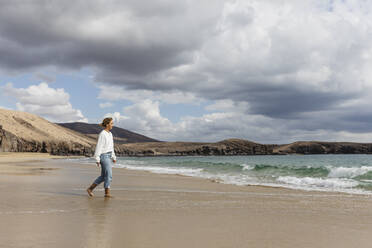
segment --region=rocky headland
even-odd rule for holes
[[[230,139],[214,143],[190,142],[153,142],[129,144],[123,144],[117,147],[118,153],[127,156],[182,156],[205,155],[268,155],[273,153],[273,149],[276,145],[265,145],[245,140],[237,139]]]
[[[306,155],[307,154],[372,154],[372,143],[364,143],[342,142],[333,142],[311,141],[298,141],[290,144],[279,145],[273,149],[273,154],[302,154]]]

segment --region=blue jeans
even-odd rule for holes
[[[101,174],[94,182],[94,183],[98,185],[103,182],[104,182],[104,188],[110,188],[110,186],[112,179],[112,163],[111,152],[109,152],[100,155]]]

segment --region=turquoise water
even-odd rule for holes
[[[175,157],[119,157],[115,167],[136,170],[143,170],[155,173],[172,174],[177,174],[212,179],[221,183],[241,185],[262,185],[301,189],[306,190],[334,191],[343,192],[368,194],[372,193],[372,155],[288,155],[284,156],[197,156]]]

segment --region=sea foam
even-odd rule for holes
[[[277,181],[283,183],[305,187],[319,188],[340,189],[350,189],[358,185],[358,182],[354,180],[350,179],[332,178],[317,178],[305,177],[301,178],[290,176],[282,176],[277,178]]]
[[[117,164],[113,167],[116,168],[123,168],[133,170],[138,170],[149,171],[154,173],[163,174],[178,174],[194,176],[194,175],[199,173],[203,171],[203,169],[197,169],[181,167],[175,168],[170,167],[150,166],[127,165],[123,164]]]
[[[372,167],[368,166],[364,166],[360,167],[329,167],[330,172],[328,176],[328,177],[333,178],[352,178],[363,175],[371,171],[372,171]]]

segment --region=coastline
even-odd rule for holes
[[[99,169],[95,165],[75,163],[53,158],[65,158],[41,154],[10,154],[0,153],[0,187],[2,198],[0,205],[0,243],[6,247],[63,247],[67,246],[76,247],[312,247],[370,247],[372,226],[372,197],[361,195],[329,192],[307,191],[258,186],[240,186],[217,183],[201,178],[164,174],[156,174],[148,172],[114,168],[112,187],[113,199],[104,199],[102,185],[95,191],[95,197],[89,198],[84,190],[99,174]]]

